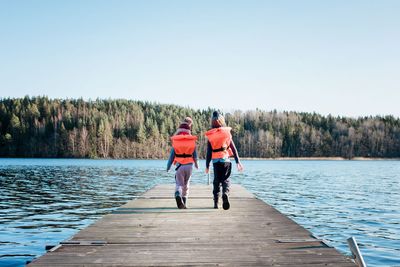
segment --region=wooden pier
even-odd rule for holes
[[[238,185],[232,186],[230,201],[231,209],[226,211],[222,209],[213,209],[213,204],[210,185],[192,185],[187,210],[178,210],[173,196],[174,185],[158,185],[140,197],[129,202],[78,233],[46,254],[30,263],[29,266],[165,266],[313,266],[355,266],[354,262],[333,248],[327,246],[324,242],[313,237],[311,233],[300,226]]]

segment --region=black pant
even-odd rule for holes
[[[231,166],[232,166],[231,162],[215,162],[217,163],[213,163],[214,171],[213,191],[214,199],[218,199],[220,191],[221,183],[222,185],[222,193],[224,194],[228,194],[231,183],[229,178],[231,173]]]

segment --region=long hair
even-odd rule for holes
[[[212,128],[217,128],[225,126],[225,120],[223,116],[217,111],[214,111],[212,115],[211,122],[211,123]]]

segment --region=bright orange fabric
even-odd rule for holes
[[[197,137],[196,136],[188,135],[176,135],[172,137],[171,136],[172,144],[173,149],[174,147],[175,155],[174,164],[178,163],[183,164],[193,163],[194,162],[193,155],[195,149]]]
[[[212,159],[223,158],[227,158],[232,155],[232,150],[231,152],[230,146],[229,148],[232,138],[231,131],[231,127],[221,127],[217,128],[214,128],[206,132],[205,134],[209,141],[213,150],[212,155]],[[215,150],[222,150],[220,151],[213,151]]]

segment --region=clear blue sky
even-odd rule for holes
[[[214,107],[229,111],[235,109],[294,110],[346,116],[400,114],[400,1],[391,0],[280,1],[160,1],[112,1],[88,0],[40,1],[0,0],[0,97],[15,97],[45,95],[54,98],[123,98],[171,103],[198,108]]]

